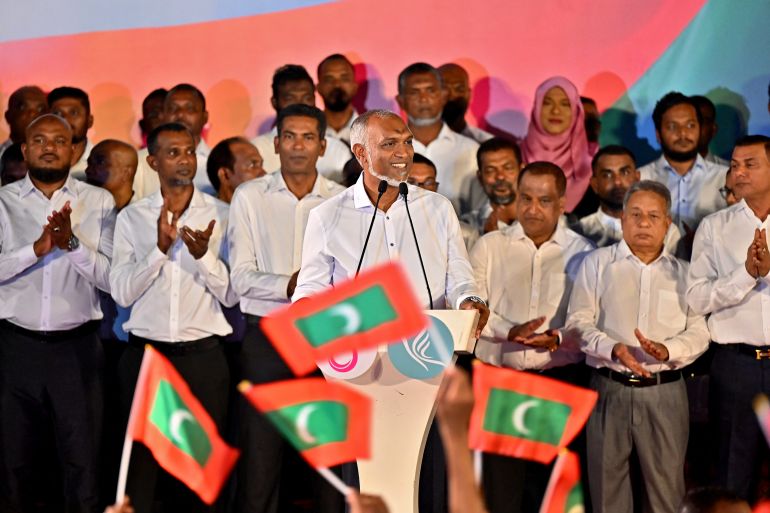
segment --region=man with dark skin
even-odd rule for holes
[[[140,128],[142,140],[142,148],[146,147],[146,139],[150,132],[163,123],[163,107],[166,96],[168,92],[165,88],[158,88],[149,93],[142,102],[142,118],[138,123]]]
[[[503,228],[513,223],[516,219],[516,192],[518,175],[523,165],[520,151],[516,143],[498,138],[493,138],[482,143],[477,153],[478,170],[477,174],[478,180],[483,189],[488,201],[481,206],[478,210],[470,213],[467,218],[477,229],[481,234]]]
[[[56,88],[49,93],[47,99],[51,113],[61,116],[70,124],[73,132],[73,153],[70,173],[75,179],[85,180],[85,174],[86,160],[92,148],[92,144],[87,137],[87,133],[93,125],[93,115],[91,114],[90,101],[86,92],[81,89],[66,86]]]
[[[0,145],[0,155],[12,143],[20,144],[24,142],[25,138],[26,129],[31,121],[46,111],[48,107],[46,95],[38,86],[23,86],[15,91],[9,96],[7,109],[4,115],[6,121],[10,129],[9,139],[4,142]]]
[[[351,102],[358,91],[358,84],[355,79],[355,72],[352,64],[344,55],[334,54],[327,57],[319,64],[317,72],[318,84],[317,89],[324,102],[324,111],[327,121],[327,136],[339,139],[350,145],[350,127],[357,114]]]
[[[711,142],[718,132],[718,125],[716,121],[716,108],[714,104],[708,97],[700,95],[696,95],[691,97],[696,104],[701,116],[702,122],[700,128],[700,134],[698,144],[698,152],[705,160],[725,166],[729,166],[729,162],[710,151],[709,146]]]
[[[580,99],[584,110],[585,118],[585,128],[588,141],[596,147],[599,143],[599,138],[601,130],[601,117],[596,102],[591,98],[581,96]]]
[[[217,193],[217,198],[226,203],[230,203],[236,188],[242,183],[265,175],[263,164],[263,159],[257,148],[246,139],[242,137],[233,137],[224,140],[217,144],[212,151],[207,162],[207,174]]]
[[[481,143],[493,137],[491,134],[477,127],[469,125],[465,118],[470,102],[472,92],[467,71],[459,65],[454,63],[448,63],[438,67],[448,92],[448,97],[442,113],[442,119],[454,131]]]
[[[22,179],[26,176],[27,168],[21,149],[21,144],[13,143],[0,155],[0,187]]]
[[[94,146],[87,160],[88,164],[85,171],[87,183],[95,186],[104,188],[112,194],[118,211],[130,203],[134,197],[133,183],[137,168],[138,162],[136,150],[130,145],[119,140],[107,139]]]

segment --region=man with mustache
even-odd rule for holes
[[[469,82],[469,76],[466,70],[458,64],[448,63],[438,67],[448,92],[448,98],[442,113],[442,119],[454,131],[481,143],[491,139],[493,135],[477,127],[468,124],[465,118],[469,105],[472,91]]]
[[[672,221],[688,235],[693,234],[704,217],[724,207],[726,203],[719,193],[727,167],[707,161],[698,152],[698,147],[702,117],[696,103],[689,97],[677,92],[670,92],[658,101],[652,115],[656,132],[656,137],[662,148],[662,154],[660,158],[640,168],[639,172],[642,180],[654,180],[667,186],[672,195]]]
[[[0,145],[0,156],[12,143],[20,144],[24,142],[26,129],[30,122],[38,116],[46,112],[48,107],[46,94],[37,86],[30,85],[21,87],[9,95],[7,109],[4,114],[5,119],[9,127],[10,131],[9,138]]]
[[[353,64],[343,54],[333,54],[322,60],[317,69],[318,84],[317,89],[324,102],[324,112],[327,123],[326,136],[338,139],[350,146],[350,127],[358,115],[353,106],[352,101],[358,90]]]
[[[113,198],[108,192],[74,179],[69,173],[73,154],[73,132],[68,123],[58,115],[46,114],[34,120],[27,128],[23,151],[28,167],[26,178],[0,188],[0,364],[0,511],[32,511],[40,495],[30,462],[34,461],[39,448],[53,445],[49,432],[54,434],[56,450],[43,455],[45,466],[61,470],[63,503],[52,509],[59,511],[92,513],[96,511],[98,496],[96,467],[101,433],[103,355],[97,332],[102,315],[97,288],[109,292],[109,275],[115,212]]]
[[[93,123],[94,119],[91,110],[89,95],[84,90],[74,87],[65,86],[54,89],[48,93],[47,100],[51,112],[65,119],[71,127],[73,134],[73,159],[70,170],[70,175],[79,180],[86,180],[85,171],[87,165],[87,159],[93,146],[86,136]]]

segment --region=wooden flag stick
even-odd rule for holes
[[[346,497],[351,493],[351,488],[347,485],[335,474],[327,467],[320,467],[316,469],[322,477],[323,477],[335,488],[344,496]]]

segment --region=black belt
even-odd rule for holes
[[[176,342],[161,342],[148,339],[129,334],[129,345],[142,349],[148,344],[163,354],[167,356],[171,355],[176,356],[192,353],[206,351],[214,348],[220,346],[221,342],[219,337],[212,336],[192,341]]]
[[[738,353],[750,356],[757,360],[763,360],[770,359],[770,346],[757,346],[741,343],[728,343],[724,344],[716,344],[720,347],[731,350]]]
[[[680,370],[666,371],[659,372],[654,374],[650,377],[646,377],[626,374],[612,370],[606,367],[597,368],[597,373],[611,380],[627,386],[638,388],[648,387],[670,383],[680,380],[682,378],[682,374]]]
[[[89,321],[75,328],[68,330],[40,331],[30,330],[12,323],[4,319],[0,319],[0,328],[31,338],[41,341],[48,342],[54,342],[77,338],[95,333],[99,327],[101,322],[100,320]]]

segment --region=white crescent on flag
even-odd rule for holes
[[[332,307],[329,311],[329,315],[345,318],[346,323],[342,330],[344,335],[355,333],[360,328],[362,319],[357,309],[351,305],[343,303]]]
[[[185,409],[176,409],[171,415],[169,422],[169,429],[172,439],[176,442],[180,444],[184,442],[184,438],[180,430],[184,421],[194,421],[195,419],[189,411]]]
[[[309,431],[308,427],[309,423],[310,415],[317,409],[317,405],[308,405],[301,409],[296,418],[295,425],[296,432],[299,438],[304,442],[308,444],[315,444],[317,440]]]
[[[524,435],[527,436],[531,434],[531,430],[527,429],[524,420],[528,410],[538,405],[540,401],[534,400],[526,400],[514,409],[512,416],[512,422],[515,429]]]

